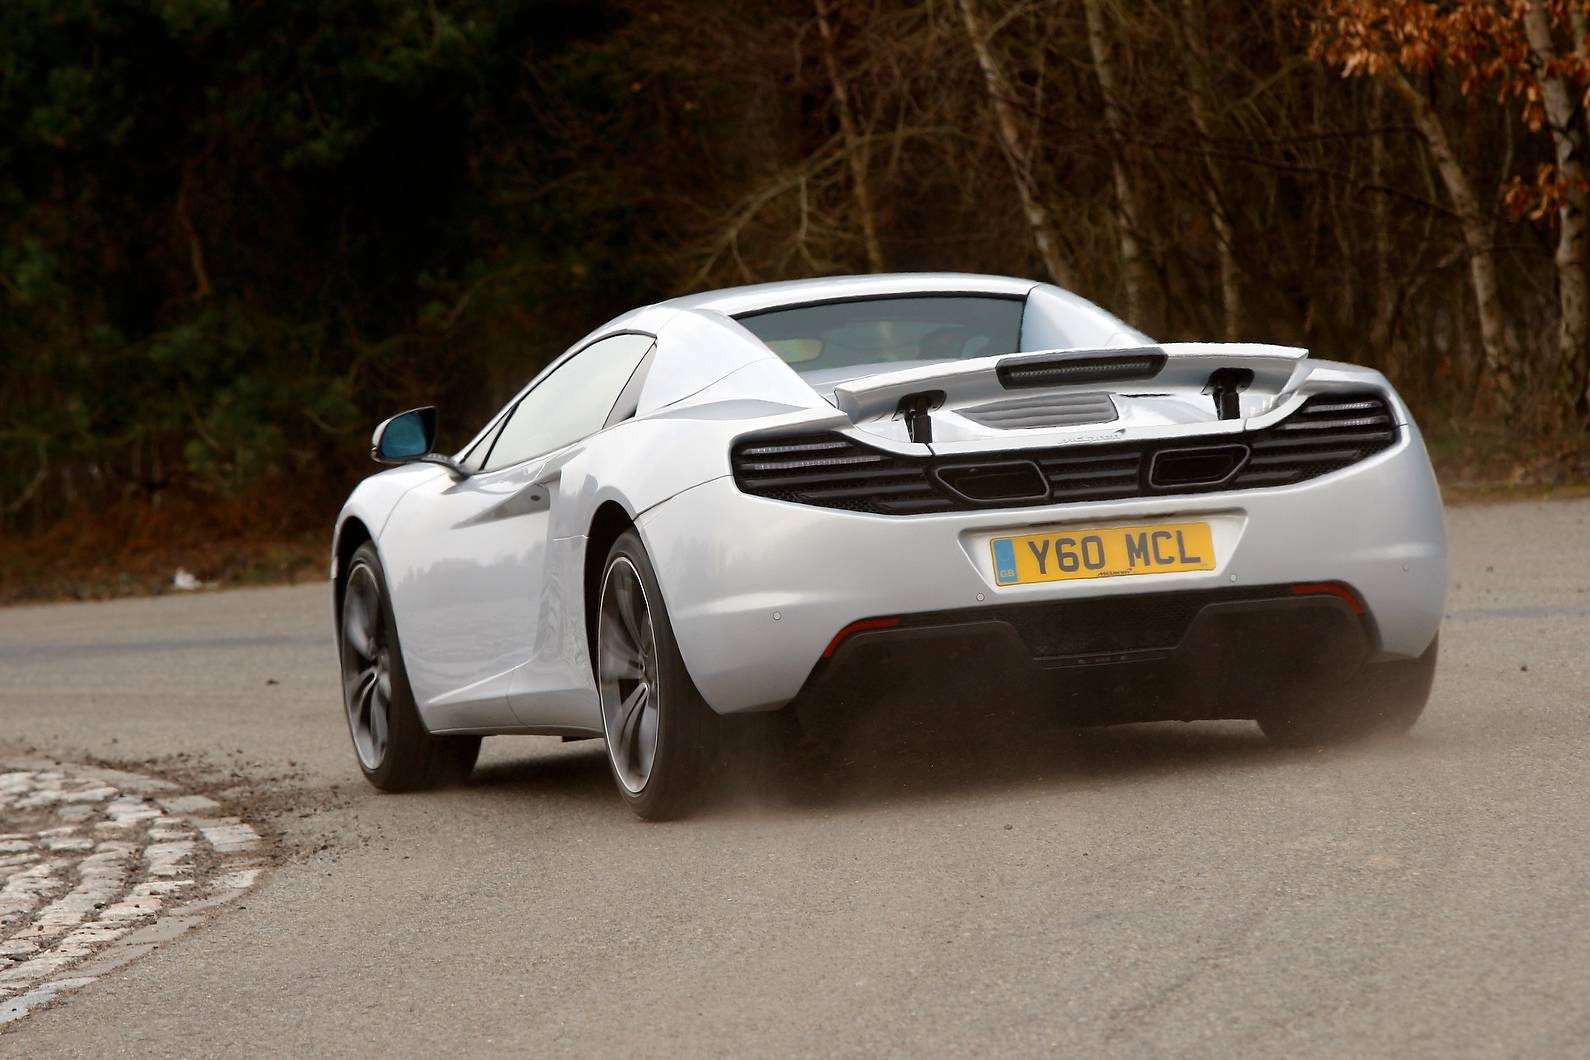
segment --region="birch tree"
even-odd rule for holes
[[[1014,102],[1011,78],[990,47],[990,34],[977,7],[977,0],[956,0],[966,33],[981,73],[999,141],[1010,166],[1012,175],[1034,246],[1052,282],[1070,290],[1076,286],[1070,269],[1062,258],[1052,219],[1039,194],[1034,173],[1034,151],[1028,136],[1024,134]]]
[[[1084,0],[1089,46],[1095,72],[1103,97],[1103,114],[1112,145],[1112,171],[1118,218],[1117,232],[1127,304],[1127,317],[1133,324],[1146,327],[1147,297],[1152,284],[1152,274],[1140,241],[1143,214],[1137,191],[1127,170],[1125,120],[1122,108],[1123,84],[1118,70],[1114,43],[1109,33],[1101,0]]]
[[[1590,381],[1586,377],[1586,343],[1590,333],[1590,277],[1586,270],[1590,255],[1590,226],[1586,213],[1586,184],[1581,108],[1584,89],[1569,82],[1571,72],[1584,77],[1582,9],[1574,7],[1581,24],[1566,26],[1576,44],[1565,57],[1558,54],[1554,22],[1560,21],[1560,7],[1554,16],[1543,0],[1528,0],[1521,17],[1531,59],[1527,72],[1538,82],[1538,96],[1530,96],[1532,107],[1525,115],[1537,130],[1544,119],[1555,146],[1556,172],[1549,175],[1557,190],[1559,236],[1555,259],[1558,279],[1559,307],[1558,351],[1562,381],[1571,388],[1581,412],[1590,404]],[[1533,101],[1538,98],[1539,110],[1533,109]]]
[[[863,239],[869,270],[873,273],[884,272],[884,258],[879,240],[876,216],[869,186],[870,146],[860,131],[853,107],[850,88],[836,55],[836,32],[832,10],[834,0],[813,0],[821,42],[825,69],[832,91],[852,181],[852,187],[863,232]]]
[[[1494,246],[1493,223],[1454,147],[1439,113],[1429,97],[1409,80],[1408,74],[1423,75],[1452,54],[1448,48],[1451,14],[1417,0],[1324,0],[1312,50],[1346,77],[1365,75],[1377,77],[1403,102],[1423,139],[1445,189],[1466,246],[1487,375],[1500,413],[1507,416],[1514,410],[1521,373],[1506,344]]]

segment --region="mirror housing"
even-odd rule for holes
[[[437,426],[437,411],[433,405],[407,411],[389,418],[377,426],[372,436],[371,458],[378,463],[392,465],[425,462],[440,464],[460,477],[467,477],[471,473],[448,457],[433,452]]]
[[[437,421],[436,408],[428,406],[411,410],[389,418],[377,426],[372,437],[371,459],[384,464],[402,464],[417,460],[430,453],[434,444]]]

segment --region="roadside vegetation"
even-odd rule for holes
[[[426,403],[442,408],[442,444],[460,443],[538,367],[597,322],[635,305],[695,289],[838,272],[943,269],[1019,274],[1063,283],[1157,336],[1291,343],[1384,370],[1414,406],[1453,497],[1577,488],[1590,480],[1590,293],[1584,98],[1590,87],[1590,4],[1580,0],[1281,0],[1259,5],[1230,0],[458,0],[13,0],[0,6],[0,600],[158,591],[180,565],[203,583],[278,580],[323,572],[325,536],[340,495],[367,471],[368,429],[388,413]]]

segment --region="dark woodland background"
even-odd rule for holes
[[[1411,76],[1436,107],[1493,228],[1507,352],[1520,392],[1499,403],[1482,352],[1463,236],[1409,110],[1373,76],[1346,77],[1313,54],[1317,8],[1290,0],[1167,0],[1010,3],[910,0],[9,0],[0,7],[0,507],[0,598],[129,590],[169,582],[175,555],[209,578],[275,577],[320,562],[331,517],[347,487],[368,471],[368,433],[375,420],[420,403],[441,406],[444,444],[461,442],[540,365],[611,314],[687,290],[829,273],[947,269],[1057,278],[1161,339],[1228,338],[1308,345],[1316,356],[1374,365],[1394,379],[1444,452],[1467,454],[1458,475],[1554,482],[1583,457],[1581,384],[1551,365],[1557,325],[1553,215],[1515,217],[1502,206],[1505,183],[1553,159],[1552,139],[1521,123],[1517,102],[1463,86],[1440,64]]]

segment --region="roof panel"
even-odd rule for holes
[[[730,316],[837,300],[910,295],[977,294],[1023,297],[1039,282],[1011,277],[955,273],[929,273],[925,272],[831,277],[751,285],[682,296],[659,304],[679,309],[710,309]]]

